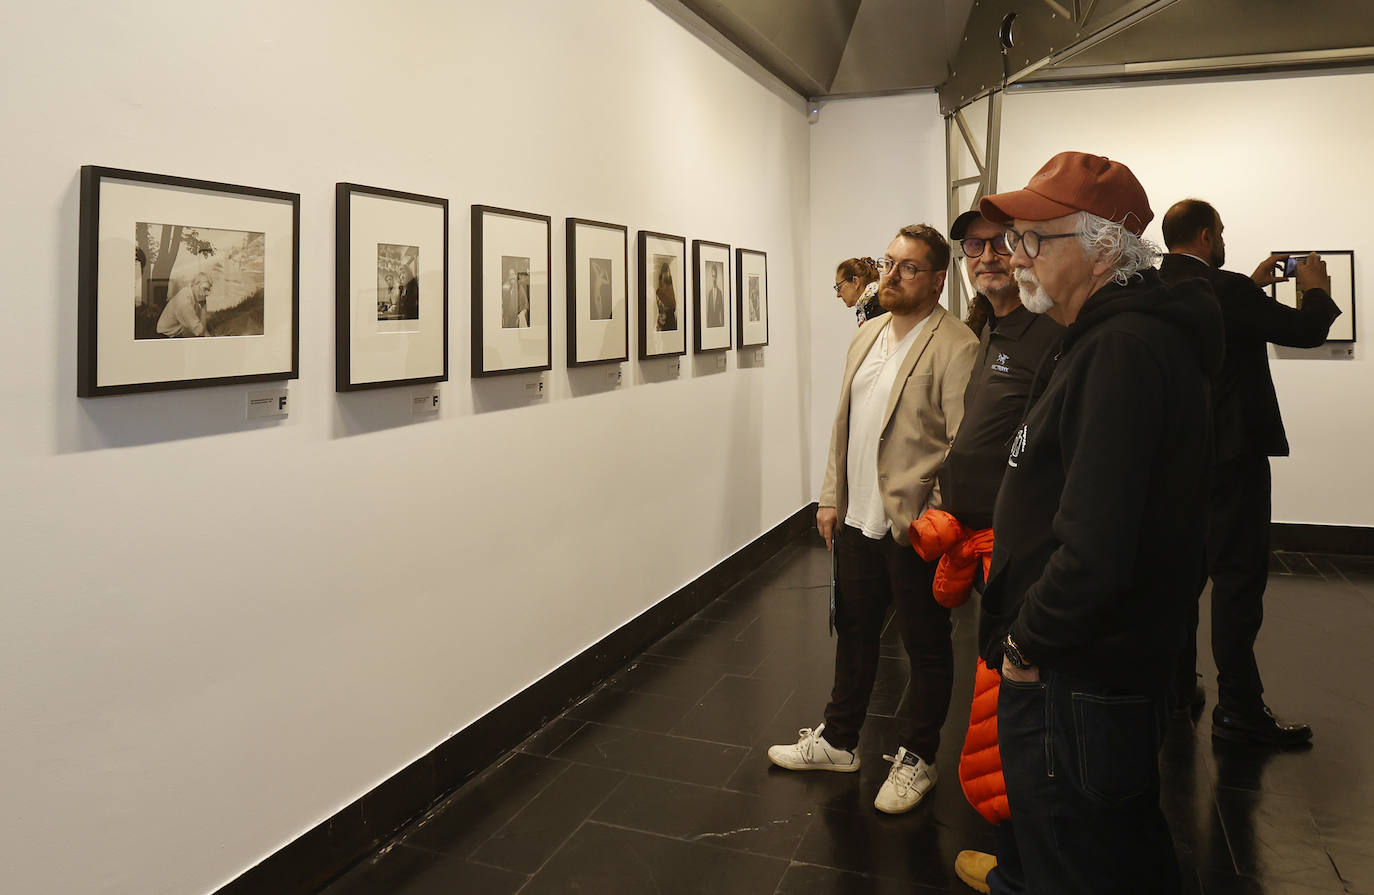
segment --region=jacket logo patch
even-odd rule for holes
[[[1029,435],[1028,430],[1028,425],[1023,424],[1017,432],[1011,446],[1008,462],[1009,467],[1018,467],[1017,460],[1024,451],[1027,445]]]
[[[1009,359],[1008,355],[1004,353],[999,353],[996,358],[995,362],[991,365],[991,369],[1004,373],[1010,373],[1010,369],[1006,366]]]

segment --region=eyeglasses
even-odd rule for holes
[[[1038,257],[1043,242],[1048,240],[1068,238],[1078,236],[1076,232],[1060,234],[1042,234],[1033,230],[1028,230],[1024,234],[1010,228],[1006,233],[1006,242],[1014,253],[1018,248],[1023,248],[1027,257],[1033,259]]]
[[[852,280],[857,279],[857,277],[850,277],[834,284],[834,290],[836,295],[840,294],[841,289],[844,285]]]
[[[944,268],[920,268],[909,262],[898,262],[889,257],[883,257],[874,262],[879,273],[886,274],[895,268],[897,278],[903,280],[912,280],[921,272],[937,272]]]
[[[1007,234],[1001,233],[989,239],[972,237],[961,240],[960,245],[965,257],[974,258],[980,258],[983,254],[986,247],[990,246],[995,255],[1010,256],[1014,250],[1008,246]]]

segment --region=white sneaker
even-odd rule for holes
[[[892,767],[875,800],[875,807],[884,813],[897,814],[908,812],[918,805],[937,780],[936,766],[927,763],[901,746],[896,756],[885,755],[884,759],[892,762]]]
[[[804,728],[799,731],[799,740],[794,744],[784,744],[769,746],[768,757],[773,764],[789,770],[825,770],[841,772],[854,772],[860,769],[860,759],[854,752],[837,748],[828,743],[822,735],[824,723],[814,729]]]

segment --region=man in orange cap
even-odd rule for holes
[[[1224,349],[1220,313],[1212,294],[1195,282],[1166,286],[1152,266],[1160,251],[1140,236],[1153,215],[1144,189],[1126,166],[1099,156],[1067,151],[1052,158],[1022,190],[985,197],[979,207],[985,218],[1007,225],[1012,264],[1025,306],[1066,326],[1061,355],[1047,386],[1017,427],[994,515],[996,542],[980,619],[980,655],[1002,674],[997,716],[999,745],[1014,829],[999,840],[999,866],[987,875],[990,892],[1072,895],[1177,894],[1181,880],[1168,828],[1159,807],[1158,749],[1167,693],[1202,555],[1209,452],[1207,381],[1219,367]]]

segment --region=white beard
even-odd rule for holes
[[[1044,314],[1053,308],[1053,303],[1045,291],[1043,287],[1029,270],[1022,268],[1016,270],[1014,276],[1017,283],[1022,304],[1031,312],[1037,314]]]

